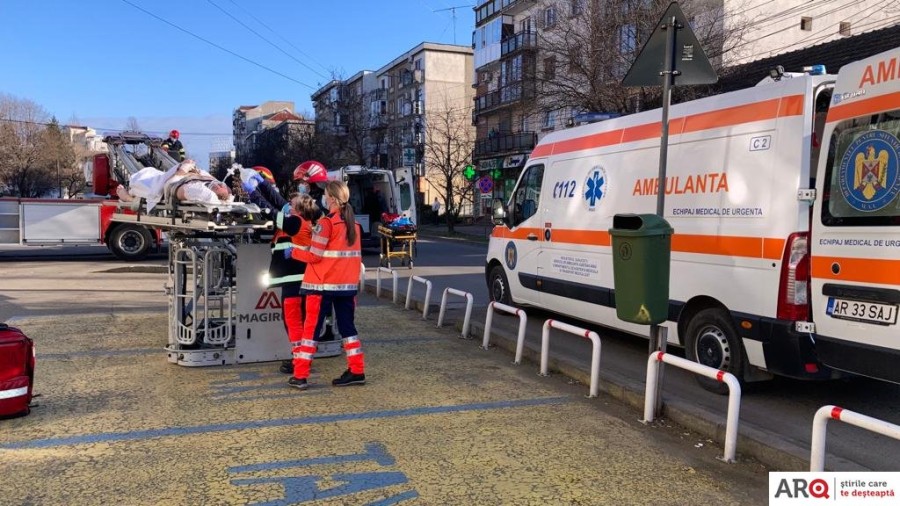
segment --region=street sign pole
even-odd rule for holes
[[[676,18],[672,16],[665,27],[666,33],[666,41],[664,67],[660,74],[662,78],[662,103],[661,136],[658,178],[658,190],[656,212],[658,216],[663,217],[664,213],[665,187],[666,183],[667,152],[669,131],[669,111],[671,99],[671,89],[674,76],[679,73],[674,67],[674,53],[676,32],[679,28]]]

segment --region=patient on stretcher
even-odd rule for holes
[[[146,167],[129,177],[129,187],[127,191],[121,184],[117,189],[117,195],[122,202],[131,202],[143,197],[147,202],[147,211],[151,211],[164,197],[170,203],[174,197],[180,203],[193,203],[215,205],[229,204],[233,202],[234,198],[228,186],[197,166],[192,160],[186,160],[165,172],[159,170],[153,167]]]

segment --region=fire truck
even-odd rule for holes
[[[116,186],[127,183],[129,176],[145,167],[152,166],[164,171],[178,163],[161,146],[163,139],[136,132],[124,132],[103,138],[109,149],[107,153],[95,155],[91,163],[92,169],[88,178],[93,191],[79,199],[0,198],[0,244],[17,244],[27,246],[90,245],[104,244],[119,259],[127,261],[141,260],[162,244],[162,235],[159,230],[139,224],[114,222],[111,218],[116,208]]]

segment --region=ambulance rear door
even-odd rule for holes
[[[822,152],[827,154],[819,164],[816,199],[812,218],[810,303],[815,327],[816,352],[823,363],[833,368],[900,384],[900,328],[897,321],[900,304],[900,148],[900,79],[884,70],[895,68],[897,50],[844,66],[840,71],[827,117]]]

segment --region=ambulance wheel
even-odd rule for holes
[[[489,293],[492,301],[498,302],[507,305],[512,305],[509,283],[502,266],[497,265],[491,269],[489,276]]]
[[[126,224],[115,228],[110,235],[108,245],[109,250],[118,258],[125,261],[136,261],[141,260],[147,256],[152,246],[153,240],[149,230],[141,226]]]
[[[739,337],[726,311],[718,308],[708,308],[700,311],[691,319],[686,330],[686,352],[687,358],[701,364],[731,373],[742,383],[745,367],[745,354]],[[700,376],[696,376],[697,380],[701,387],[711,392],[723,395],[729,392],[728,384]]]

